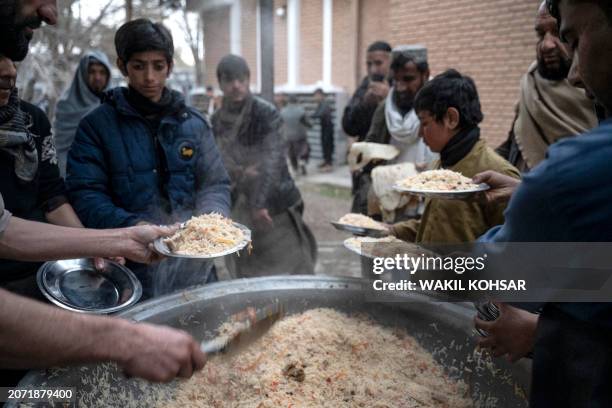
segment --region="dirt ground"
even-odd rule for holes
[[[336,220],[350,211],[351,202],[352,198],[348,189],[321,184],[312,184],[304,182],[298,183],[305,205],[304,221],[312,230],[317,240],[318,246],[318,258],[315,272],[322,275],[345,276],[352,276],[357,277],[361,276],[360,257],[344,248],[343,243],[350,235],[336,230],[329,222]]]
[[[351,235],[336,230],[329,222],[336,220],[350,211],[352,197],[348,188],[338,187],[297,179],[297,185],[301,192],[305,207],[304,220],[316,237],[318,248],[318,256],[315,271],[317,275],[361,277],[361,261],[359,256],[344,248],[343,241]],[[222,260],[216,260],[217,272],[220,280],[232,279]]]

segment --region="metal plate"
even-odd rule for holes
[[[74,259],[49,262],[42,265],[37,274],[37,283],[42,293],[53,303],[62,308],[76,312],[100,314],[109,314],[123,310],[135,304],[140,298],[142,294],[142,288],[141,284],[134,274],[126,267],[115,262],[107,260],[105,266],[102,270],[97,270],[91,259]]]
[[[380,242],[364,243],[367,244],[371,244],[367,247],[373,249],[373,253],[365,253],[358,247],[351,244],[351,237],[343,241],[344,247],[350,251],[364,257],[372,259],[378,257],[391,257],[397,254],[406,254],[412,256],[437,256],[434,253],[414,243],[411,243],[399,240],[394,242]]]
[[[527,402],[520,392],[527,393],[530,381],[529,363],[525,359],[512,365],[503,359],[483,360],[475,357],[476,339],[473,334],[473,316],[477,313],[472,304],[437,303],[428,298],[414,294],[397,300],[381,303],[374,301],[370,294],[371,285],[367,280],[318,276],[277,276],[264,278],[244,279],[217,283],[141,303],[120,315],[127,319],[171,326],[187,331],[198,340],[214,338],[216,329],[232,315],[249,306],[260,309],[274,300],[284,304],[288,315],[319,307],[326,307],[349,313],[365,313],[383,326],[405,328],[455,378],[461,378],[469,384],[476,407],[527,408]],[[112,364],[91,365],[32,371],[22,379],[18,387],[76,387],[78,405],[90,408],[118,406],[147,407],[160,406],[159,396],[172,398],[180,384],[180,380],[166,384],[155,384],[135,379],[128,379]],[[12,408],[18,405],[9,403],[7,407]]]
[[[211,259],[218,258],[235,253],[245,248],[251,241],[251,230],[245,226],[237,222],[233,222],[233,225],[242,230],[244,235],[244,239],[234,247],[224,251],[208,255],[190,255],[174,253],[170,250],[165,242],[165,238],[159,238],[154,241],[154,249],[161,254],[168,257],[194,259]],[[184,228],[184,224],[180,225]]]
[[[336,222],[330,222],[336,229],[341,231],[350,233],[354,235],[360,236],[373,237],[377,238],[382,237],[389,235],[388,231],[379,229],[368,228],[355,226]]]
[[[429,198],[453,200],[463,200],[471,198],[477,194],[491,189],[489,185],[483,183],[474,188],[469,190],[449,191],[423,190],[407,188],[394,184],[393,189],[399,192]]]
[[[374,258],[374,256],[370,254],[362,254],[361,248],[356,246],[352,245],[351,241],[351,237],[343,241],[343,246],[350,251],[358,255],[367,257],[368,258]]]

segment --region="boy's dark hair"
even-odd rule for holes
[[[219,83],[221,82],[222,78],[229,80],[249,78],[250,76],[250,70],[247,63],[245,59],[236,55],[230,54],[223,57],[219,63],[216,72]]]
[[[371,44],[370,44],[367,50],[368,54],[370,52],[381,51],[390,53],[392,51],[392,47],[387,42],[383,41],[377,41]]]
[[[415,111],[420,112],[425,111],[430,112],[437,122],[441,122],[450,107],[458,110],[460,115],[460,128],[464,129],[477,126],[484,119],[476,86],[473,80],[469,76],[465,76],[453,69],[449,69],[436,77],[424,85],[415,98]]]
[[[584,3],[588,2],[597,4],[605,13],[610,24],[612,25],[612,3],[608,0],[570,0],[574,3],[584,2]],[[561,23],[561,18],[559,9],[559,5],[562,0],[547,0],[547,5],[550,13],[557,21],[559,27]]]
[[[154,51],[159,51],[163,52],[168,63],[171,64],[173,60],[174,48],[172,36],[169,30],[165,26],[160,23],[154,23],[147,19],[136,19],[123,24],[117,31],[114,39],[117,55],[126,65],[134,54],[141,52]]]
[[[322,88],[318,88],[312,93],[315,94],[320,94],[324,96],[325,96],[325,93]]]
[[[411,62],[416,65],[417,69],[420,73],[424,73],[428,71],[429,66],[427,61],[423,61],[417,62],[417,59],[413,56],[409,54],[399,52],[401,53],[396,53],[393,57],[390,67],[391,71],[396,71],[403,68],[406,64]]]

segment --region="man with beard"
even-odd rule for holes
[[[99,105],[104,91],[109,90],[111,75],[111,66],[106,55],[101,51],[89,51],[81,58],[72,82],[57,104],[54,125],[54,134],[57,151],[58,163],[61,175],[65,177],[68,151],[74,139],[78,124],[83,117]]]
[[[612,213],[610,203],[612,199],[612,120],[609,116],[612,106],[612,4],[608,1],[549,0],[549,9],[560,24],[560,37],[567,48],[572,61],[568,76],[570,84],[583,86],[607,112],[608,117],[595,128],[574,138],[566,138],[549,147],[545,159],[524,177],[521,183],[512,183],[495,173],[486,173],[477,177],[474,181],[490,183],[492,191],[488,192],[488,199],[500,199],[510,193],[511,198],[505,214],[505,224],[489,231],[479,240],[486,243],[500,243],[500,249],[508,242],[565,242],[612,243]],[[542,309],[535,337],[530,404],[532,408],[549,407],[612,407],[612,389],[609,382],[612,376],[612,303],[567,303],[547,303]],[[476,326],[487,332],[493,323],[480,321]],[[556,268],[550,276],[560,269]]]
[[[128,375],[141,377],[154,381],[168,381],[177,376],[190,377],[194,371],[203,367],[205,360],[197,342],[186,333],[167,328],[145,324],[136,324],[113,318],[75,314],[21,297],[0,289],[0,368],[24,369],[109,361],[116,362]],[[96,256],[124,256],[136,261],[147,262],[154,258],[147,245],[155,239],[172,233],[173,229],[150,226],[117,230],[98,231],[56,226],[20,219],[5,210],[3,197],[0,193],[0,257],[25,261],[38,261]],[[0,1],[0,53],[14,60],[21,60],[26,56],[32,32],[44,21],[51,25],[56,23],[57,9],[55,0],[10,1]],[[14,385],[19,373],[0,371],[3,386]],[[14,84],[5,78],[0,78],[0,88],[5,97]]]
[[[425,168],[437,158],[437,154],[432,153],[419,135],[419,120],[413,108],[415,96],[428,80],[430,73],[427,58],[427,49],[422,46],[398,46],[392,51],[391,74],[393,86],[386,98],[378,107],[372,120],[372,124],[365,141],[374,143],[389,144],[395,146],[400,152],[396,159],[387,163],[414,163],[417,168]],[[377,217],[380,210],[378,199],[373,193],[371,177],[371,172],[375,164],[369,164],[364,169],[359,181],[358,189],[361,195],[365,190],[367,199],[366,206],[368,215]],[[394,222],[417,217],[422,208],[417,197],[410,202],[395,210]]]
[[[427,49],[421,46],[399,46],[392,51],[391,74],[393,81],[393,86],[386,98],[378,107],[373,117],[371,126],[365,141],[377,143],[390,144],[396,147],[400,152],[399,156],[393,161],[397,163],[410,162],[420,165],[431,163],[436,157],[425,144],[419,136],[419,121],[416,113],[413,108],[415,96],[427,81],[430,74],[427,58]]]
[[[0,52],[15,61],[20,61],[24,59],[28,52],[29,43],[33,36],[34,30],[40,27],[43,21],[51,25],[55,25],[57,21],[57,11],[56,0],[25,0],[21,1],[11,0],[0,0],[0,32],[2,36]]]
[[[212,120],[215,137],[231,180],[233,209],[232,218],[250,227],[254,244],[252,253],[228,258],[230,271],[238,277],[249,277],[286,274],[313,274],[316,260],[316,243],[310,230],[303,221],[304,205],[299,191],[289,173],[285,156],[285,144],[281,134],[282,120],[276,108],[271,104],[251,94],[249,90],[250,71],[245,59],[235,55],[226,55],[217,66],[217,76],[223,95],[222,107],[215,113]]]
[[[572,86],[566,79],[571,62],[566,49],[559,37],[556,19],[549,14],[545,0],[540,6],[536,17],[535,28],[538,38],[536,50],[537,54],[537,61],[533,63],[521,81],[520,97],[517,107],[517,114],[506,142],[498,148],[497,152],[523,172],[531,170],[544,159],[548,146],[563,138],[579,134],[596,126],[597,120],[592,101],[585,94],[584,90]]]

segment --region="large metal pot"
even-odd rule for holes
[[[382,304],[370,302],[368,294],[369,282],[357,279],[311,276],[281,276],[218,283],[143,303],[120,315],[124,318],[168,325],[186,330],[199,339],[207,338],[229,315],[249,306],[260,307],[275,299],[284,303],[289,314],[317,307],[328,307],[351,313],[366,312],[383,325],[406,328],[454,377],[461,377],[470,385],[476,406],[527,407],[523,393],[528,389],[530,373],[529,365],[525,361],[512,365],[500,360],[474,357],[475,343],[472,320],[476,312],[472,305],[437,303],[429,298],[416,296],[404,297],[400,301]],[[20,386],[76,387],[81,406],[94,407],[128,406],[151,407],[157,398],[171,396],[177,384],[155,385],[139,380],[127,379],[110,364],[31,372],[21,381]]]

